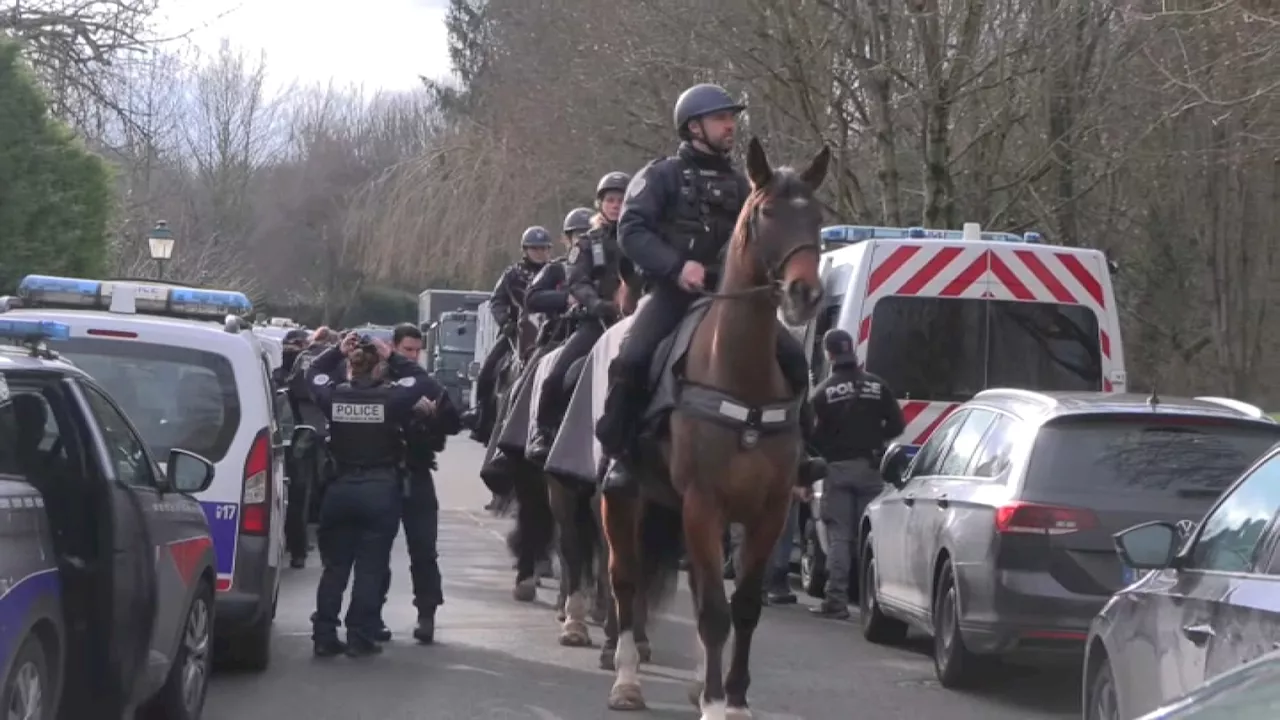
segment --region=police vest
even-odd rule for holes
[[[672,246],[683,253],[686,258],[717,269],[722,263],[722,253],[732,236],[745,198],[740,197],[740,186],[738,174],[731,170],[723,171],[700,168],[689,162],[678,158],[680,186],[676,205],[663,235]]]
[[[348,382],[335,387],[332,397],[329,446],[335,461],[339,466],[362,468],[393,466],[400,462],[403,446],[401,429],[389,416],[388,404],[393,386],[384,384],[371,386],[354,386]]]
[[[616,224],[591,230],[587,236],[592,268],[591,277],[599,298],[608,301],[612,301],[621,283],[620,268],[622,253],[617,239]]]

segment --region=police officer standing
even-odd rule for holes
[[[486,357],[476,381],[476,407],[464,414],[463,421],[472,431],[472,439],[487,445],[495,420],[496,409],[494,395],[497,371],[501,363],[514,349],[517,341],[517,324],[524,306],[526,290],[532,279],[550,259],[553,242],[547,230],[539,226],[531,226],[522,233],[521,244],[524,256],[521,261],[510,266],[503,272],[490,297],[489,308],[500,329],[499,339]]]
[[[434,641],[435,614],[438,607],[443,604],[442,584],[437,551],[439,506],[432,472],[437,468],[436,454],[444,449],[447,437],[458,433],[461,429],[460,416],[448,393],[441,387],[439,393],[427,395],[403,430],[406,444],[405,469],[407,480],[401,515],[409,557],[413,596],[418,618],[413,637],[420,642],[428,645]],[[406,322],[393,329],[393,353],[417,364],[423,345],[422,332],[415,326]],[[390,639],[390,633],[380,621],[379,640]],[[384,604],[392,576],[388,571],[383,591]]]
[[[812,442],[830,464],[824,484],[820,513],[828,533],[830,549],[827,560],[827,578],[824,601],[810,611],[817,615],[837,619],[847,618],[850,587],[857,557],[857,527],[866,505],[884,489],[878,465],[885,445],[905,430],[904,416],[893,392],[883,380],[859,367],[852,335],[838,327],[825,333],[823,343],[832,374],[812,391],[812,405],[816,427]]]
[[[595,433],[603,449],[613,461],[603,481],[604,492],[631,493],[636,487],[628,467],[632,444],[647,397],[648,369],[653,349],[677,327],[700,292],[716,287],[724,253],[734,232],[739,214],[751,189],[746,176],[730,164],[738,115],[746,107],[717,85],[703,84],[688,88],[676,101],[673,120],[682,143],[675,155],[648,164],[630,181],[618,225],[618,239],[623,253],[637,266],[652,296],[637,312],[609,371],[610,388]],[[789,332],[779,332],[777,354],[783,372],[801,397],[808,391],[808,364],[802,344]],[[808,459],[802,462],[802,478],[821,465]]]
[[[589,353],[606,328],[622,317],[622,311],[615,300],[625,275],[630,278],[634,273],[629,262],[622,255],[617,240],[617,223],[630,176],[621,172],[609,172],[598,181],[596,192],[597,214],[593,217],[588,213],[587,233],[576,236],[568,258],[568,293],[582,310],[583,315],[575,320],[571,334],[540,389],[535,432],[529,444],[529,460],[545,463],[569,394],[565,386],[565,377],[572,364]],[[567,231],[570,218],[565,218]]]
[[[306,375],[313,361],[337,341],[337,333],[323,326],[314,331],[306,348],[295,354],[288,364],[289,370],[284,382],[290,406],[297,424],[309,425],[316,430],[317,440],[302,456],[295,458],[293,470],[290,475],[289,504],[286,520],[286,541],[291,567],[297,569],[305,567],[308,548],[306,529],[312,508],[321,498],[325,460],[325,439],[327,435],[327,419],[315,402]],[[300,331],[289,331],[291,336]]]
[[[320,513],[319,544],[324,569],[317,589],[317,608],[312,616],[314,653],[322,657],[344,653],[357,656],[382,652],[377,642],[384,585],[389,572],[390,552],[399,525],[403,487],[398,469],[405,456],[402,429],[411,420],[415,409],[443,391],[419,365],[392,353],[386,342],[349,333],[337,348],[327,350],[313,361],[307,375],[317,404],[331,421],[329,443],[336,466],[336,476],[325,494]],[[353,571],[351,599],[346,616],[347,642],[340,642],[337,633],[342,597]],[[333,375],[345,358],[348,377],[342,380]]]

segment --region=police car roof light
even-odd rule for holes
[[[967,240],[963,230],[937,230],[915,226],[906,228],[878,226],[836,225],[821,229],[821,240],[827,245],[851,245],[870,240],[923,239],[962,241]],[[1039,233],[1029,233],[1018,235],[1013,233],[980,231],[977,238],[983,241],[1023,243],[1028,242],[1041,242]]]
[[[60,341],[71,339],[71,327],[64,323],[40,320],[20,319],[0,319],[0,337],[25,341],[55,340]]]
[[[127,313],[134,312],[145,314],[223,320],[228,314],[243,315],[252,313],[252,304],[242,292],[210,290],[142,283],[115,283],[85,279],[35,275],[27,275],[19,284],[17,295],[32,306],[85,308]],[[113,303],[116,287],[126,285],[131,289],[120,293],[119,303]],[[128,294],[133,294],[132,309],[127,299]]]

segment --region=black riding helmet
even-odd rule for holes
[[[569,212],[564,219],[563,232],[567,235],[572,233],[583,232],[589,230],[591,226],[591,219],[594,213],[590,208],[580,207]]]
[[[522,233],[521,244],[522,248],[549,248],[553,247],[553,242],[550,234],[543,226],[531,226]]]
[[[715,113],[728,110],[737,113],[746,109],[746,105],[736,100],[722,87],[712,84],[699,84],[687,89],[679,96],[674,109],[674,121],[679,137],[683,140],[690,140],[687,125],[689,121]]]
[[[603,176],[598,183],[596,191],[596,200],[599,201],[605,193],[612,191],[625,192],[630,183],[631,177],[627,174],[623,172],[614,171]]]

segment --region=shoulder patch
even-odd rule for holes
[[[330,384],[330,377],[326,374],[321,373],[317,375],[313,378],[313,384],[317,386],[324,386]]]
[[[625,199],[629,200],[640,197],[647,188],[647,181],[645,177],[646,173],[642,172],[633,177],[627,188]]]
[[[416,385],[416,378],[411,376],[409,377],[402,378],[396,381],[396,385],[407,388]]]
[[[568,263],[571,264],[576,263],[581,253],[581,250],[579,246],[575,245],[570,251],[568,257]]]

